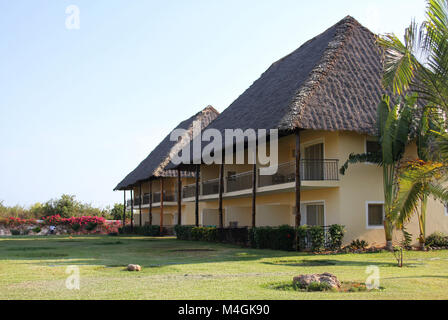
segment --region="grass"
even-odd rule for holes
[[[31,237],[0,237],[0,299],[333,299],[448,299],[448,251],[405,252],[404,268],[398,268],[392,253],[318,255],[279,251],[250,249],[227,245],[197,242],[179,241],[173,238],[89,236],[67,237],[59,236]],[[370,265],[379,266],[381,290],[352,292],[304,292],[284,289],[294,276],[301,274],[330,272],[346,283],[364,283],[368,275],[365,268]],[[68,290],[65,286],[67,266],[78,265],[80,272],[80,290]],[[143,270],[139,272],[127,272],[124,267],[131,263],[141,265]]]

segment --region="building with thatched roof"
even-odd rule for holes
[[[279,134],[278,147],[278,158],[279,166],[276,174],[268,176],[259,175],[261,164],[200,165],[199,225],[238,226],[319,225],[341,224],[346,226],[346,242],[359,237],[373,243],[384,243],[384,207],[382,175],[381,168],[371,164],[355,164],[345,176],[339,175],[338,169],[347,159],[350,153],[362,153],[375,150],[378,146],[376,136],[376,110],[381,97],[386,91],[382,85],[382,52],[376,42],[376,36],[349,15],[319,35],[303,44],[295,51],[275,62],[242,94],[206,128],[223,132],[227,129],[277,129]],[[434,201],[429,204],[436,219],[427,222],[427,232],[441,229],[448,230],[448,222],[443,205]],[[198,201],[191,195],[195,185],[186,185],[183,201]],[[416,157],[415,148],[411,145],[406,157]],[[409,231],[418,234],[416,222],[408,226]]]
[[[188,119],[183,121],[166,136],[135,169],[128,174],[113,190],[124,190],[124,200],[131,212],[137,211],[137,216],[132,215],[131,224],[135,224],[140,225],[148,224],[161,225],[172,225],[178,222],[181,218],[179,214],[182,209],[181,197],[178,197],[178,191],[183,184],[191,183],[194,179],[194,173],[189,171],[183,171],[179,169],[173,170],[167,170],[166,168],[170,163],[172,155],[184,145],[194,138],[193,133],[193,122],[200,122],[201,128],[205,128],[218,116],[219,112],[211,106],[208,106]],[[170,140],[171,132],[177,129],[184,129],[187,134],[176,141]],[[126,190],[130,190],[131,199],[126,202]]]
[[[177,167],[169,163],[165,166],[165,170],[182,169],[196,172],[194,183],[183,185],[182,202],[185,206],[182,223],[226,227],[242,227],[292,225],[323,225],[341,224],[346,227],[345,243],[358,238],[367,240],[370,244],[381,244],[385,242],[383,225],[384,217],[382,169],[373,164],[357,164],[350,168],[350,174],[339,176],[339,168],[347,159],[350,154],[377,150],[378,146],[376,135],[376,110],[382,95],[386,92],[382,85],[382,52],[376,42],[376,36],[352,17],[347,16],[324,32],[303,44],[296,50],[272,64],[258,79],[212,122],[208,123],[207,129],[215,129],[223,134],[226,129],[278,129],[278,169],[274,175],[260,175],[260,169],[267,165],[259,161],[254,164],[210,164],[192,165],[188,163]],[[427,234],[436,230],[448,231],[448,214],[442,204],[432,201],[428,205],[428,210],[433,218],[427,221]],[[416,158],[415,146],[411,145],[405,156],[409,158]],[[408,226],[408,231],[418,235],[417,224],[414,220]],[[129,178],[134,183],[139,179]]]

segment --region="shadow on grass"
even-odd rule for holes
[[[273,261],[260,261],[264,264],[275,266],[305,267],[320,266],[345,266],[349,267],[375,265],[386,267],[392,267],[397,265],[393,262],[375,262],[370,259],[366,261],[351,261],[331,259],[319,259],[314,254],[271,250],[264,250],[240,247],[235,245],[192,241],[181,241],[174,238],[162,238],[135,236],[74,236],[70,238],[61,236],[49,236],[36,239],[32,237],[18,239],[10,238],[0,240],[0,260],[10,260],[16,258],[20,260],[36,260],[37,264],[46,265],[57,258],[57,265],[98,265],[111,268],[126,266],[131,263],[150,268],[158,268],[179,265],[226,262],[251,261],[258,261],[264,259],[277,258]],[[315,259],[306,259],[310,257],[315,257]]]

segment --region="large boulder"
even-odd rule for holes
[[[141,271],[141,266],[136,264],[130,264],[127,266],[127,270],[130,271]]]
[[[296,284],[301,288],[307,288],[313,282],[324,283],[328,284],[331,288],[340,289],[341,285],[340,281],[338,280],[336,276],[330,273],[323,273],[321,274],[310,274],[300,275],[296,277],[293,278],[293,283]]]

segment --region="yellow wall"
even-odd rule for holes
[[[313,189],[302,188],[301,195],[301,203],[305,204],[309,202],[323,202],[325,210],[325,225],[341,224],[346,226],[345,243],[349,242],[354,239],[365,239],[371,244],[385,244],[384,228],[371,229],[367,227],[367,202],[379,202],[383,201],[382,169],[373,164],[355,164],[350,165],[345,175],[339,175],[339,181],[335,187],[327,187],[323,184]],[[324,158],[329,159],[338,159],[340,168],[351,153],[365,153],[365,141],[367,136],[345,131],[334,132],[306,130],[301,133],[302,151],[304,146],[310,143],[324,142]],[[257,194],[257,205],[256,226],[274,226],[284,224],[295,225],[295,194],[293,189]],[[239,226],[250,226],[252,221],[251,212],[252,200],[250,194],[239,197],[223,199],[224,217],[224,222],[226,226],[232,221],[238,221]],[[428,204],[427,229],[427,235],[435,231],[448,232],[448,219],[442,204],[431,199]],[[216,221],[218,205],[217,199],[199,201],[199,223],[214,225]],[[291,135],[279,139],[279,163],[294,161],[295,136]],[[182,223],[186,225],[195,225],[195,202],[183,202]],[[219,166],[215,165],[209,166],[201,165],[202,182],[219,177]],[[251,165],[225,165],[225,172],[231,171],[242,172],[251,171]],[[408,224],[407,230],[412,233],[415,241],[418,235],[418,225],[415,218]],[[409,159],[416,158],[416,145],[409,145],[405,157]],[[394,238],[397,242],[402,239],[402,232],[395,232]],[[188,183],[194,183],[194,179],[190,179]],[[178,210],[174,206],[173,213]]]

